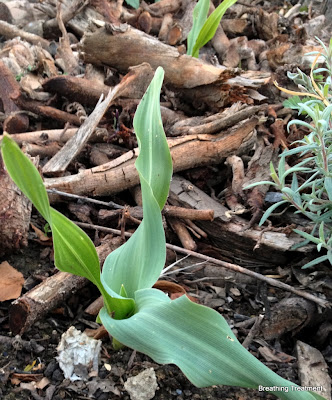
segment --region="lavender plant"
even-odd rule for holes
[[[290,205],[295,209],[295,213],[302,213],[310,222],[310,233],[297,229],[293,230],[306,240],[300,244],[315,243],[319,252],[323,249],[324,254],[303,266],[303,268],[308,268],[327,260],[332,264],[332,120],[331,116],[332,108],[332,87],[331,83],[332,75],[332,39],[327,47],[318,39],[323,49],[322,53],[316,52],[308,53],[316,56],[309,76],[299,69],[294,73],[288,72],[288,76],[300,88],[301,92],[291,91],[281,88],[275,83],[280,90],[295,96],[284,102],[284,106],[298,110],[299,115],[303,115],[305,119],[295,119],[288,123],[288,131],[293,124],[307,128],[309,132],[303,139],[294,142],[295,147],[282,153],[277,170],[270,164],[272,182],[258,182],[246,187],[248,188],[262,184],[268,184],[273,186],[282,193],[282,200],[274,204],[266,210],[260,222],[261,226],[277,208],[283,205]],[[292,155],[298,155],[302,160],[292,167],[287,167],[286,158]],[[319,57],[323,58],[323,67],[315,68]],[[299,185],[299,174],[306,179]],[[300,100],[304,95],[304,101]]]

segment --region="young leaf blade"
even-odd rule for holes
[[[120,297],[122,284],[129,298],[133,298],[136,290],[152,286],[157,280],[164,265],[166,254],[166,244],[161,215],[161,211],[167,198],[172,171],[172,162],[160,115],[159,99],[164,73],[162,69],[158,68],[152,81],[147,91],[139,105],[134,120],[134,126],[140,149],[140,153],[136,163],[136,167],[140,176],[143,205],[143,221],[132,237],[122,246],[110,254],[105,261],[101,278],[104,287],[111,296]]]
[[[16,143],[6,134],[3,138],[1,146],[1,151],[5,166],[11,178],[19,188],[29,199],[33,203],[35,207],[49,224],[51,224],[51,219],[49,202],[46,190],[41,177],[37,169],[29,159],[27,156],[25,156]]]
[[[229,7],[230,8],[233,4],[235,4],[237,0],[224,0],[211,14],[204,24],[200,31],[192,51],[192,56],[198,58],[199,54],[199,50],[209,41],[213,38],[218,27],[221,19]]]
[[[193,55],[193,48],[196,42],[198,36],[204,24],[207,19],[207,15],[209,10],[210,0],[199,0],[196,5],[193,11],[193,24],[192,28],[189,33],[187,39],[187,55]]]

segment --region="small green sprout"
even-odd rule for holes
[[[207,16],[210,4],[210,0],[199,0],[194,9],[193,14],[193,25],[191,30],[188,35],[187,42],[187,54],[192,56],[198,58],[200,49],[213,38],[220,23],[221,19],[225,13],[237,0],[224,0],[211,14],[207,19]]]
[[[282,388],[274,393],[283,400],[322,400],[322,397],[313,392],[293,390],[297,386],[275,374],[242,346],[223,317],[214,310],[192,302],[186,295],[173,300],[161,291],[153,288],[163,269],[166,256],[166,244],[161,212],[167,199],[172,172],[172,163],[169,149],[162,124],[159,99],[164,75],[163,69],[159,67],[136,112],[134,119],[134,127],[140,151],[135,164],[140,178],[143,204],[143,220],[136,231],[126,243],[114,251],[107,257],[101,274],[97,253],[92,242],[86,234],[72,222],[50,206],[45,188],[38,171],[8,135],[3,138],[1,149],[5,166],[13,180],[21,190],[32,202],[51,227],[53,235],[55,265],[61,270],[85,277],[97,286],[103,296],[104,305],[98,317],[113,338],[113,345],[117,348],[124,345],[146,354],[159,363],[175,363],[195,386],[202,387],[216,385],[226,385],[252,388],[276,386]]]

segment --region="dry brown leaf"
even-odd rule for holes
[[[34,225],[31,222],[31,226],[36,234],[39,240],[43,241],[44,242],[50,241],[51,239],[42,231]]]
[[[24,284],[24,279],[23,274],[11,266],[8,262],[5,261],[0,264],[0,301],[4,301],[17,298],[20,296],[23,284]]]

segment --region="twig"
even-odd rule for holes
[[[122,206],[112,201],[106,202],[94,199],[88,197],[71,194],[53,189],[47,189],[47,193],[59,195],[65,197],[81,200],[85,202],[87,202],[96,204],[117,209],[124,209],[124,206]]]
[[[260,328],[261,323],[264,317],[263,315],[258,315],[260,316],[256,317],[254,325],[253,325],[244,341],[243,340],[242,346],[246,348],[247,349],[258,332]]]
[[[293,293],[297,295],[313,302],[325,308],[331,307],[331,303],[328,301],[317,297],[301,290],[298,290],[289,285],[250,270],[235,264],[230,263],[220,260],[189,250],[173,245],[167,243],[166,247],[172,250],[177,252],[195,257],[215,264],[231,270],[245,274],[253,278],[258,279],[265,282],[270,285]],[[94,229],[118,235],[121,235],[121,231],[116,229],[85,223],[84,223],[74,221],[78,226],[89,229]],[[130,237],[133,235],[131,233],[125,232],[125,237]]]
[[[36,45],[40,44],[44,49],[48,50],[50,43],[49,41],[37,35],[30,33],[18,28],[15,26],[4,21],[0,20],[0,35],[4,36],[5,38],[9,39],[17,37],[21,37],[21,39],[25,40],[30,43]]]

